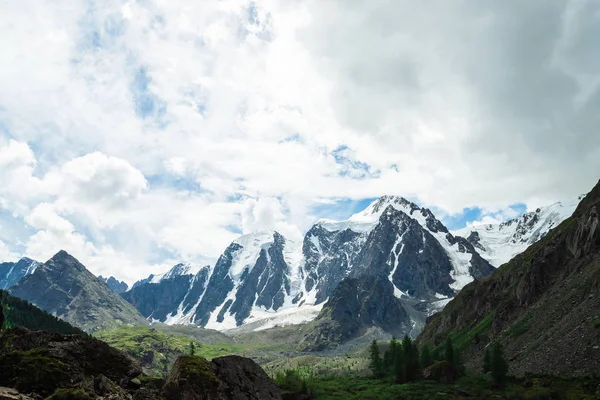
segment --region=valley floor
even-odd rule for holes
[[[302,382],[279,382],[282,386],[285,400],[295,400],[433,400],[478,399],[533,400],[558,399],[573,400],[595,400],[600,399],[600,379],[583,378],[579,379],[570,379],[554,377],[541,377],[511,378],[503,389],[493,387],[488,377],[482,375],[466,376],[458,380],[456,384],[446,385],[426,380],[400,385],[365,377],[333,376],[318,376],[307,379]]]

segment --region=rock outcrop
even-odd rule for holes
[[[227,356],[214,359],[210,362],[203,358],[192,356],[182,356],[175,362],[170,376],[163,389],[163,393],[167,400],[280,400],[281,396],[279,388],[254,361],[243,357],[235,356]]]
[[[115,385],[124,385],[142,373],[139,365],[119,351],[96,339],[79,335],[65,335],[39,331],[32,331],[22,328],[14,328],[0,333],[0,385],[17,389],[23,393],[48,396],[61,388],[79,388],[101,379],[107,379]]]

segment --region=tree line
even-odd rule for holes
[[[54,316],[40,309],[28,302],[10,295],[6,291],[0,290],[0,331],[14,327],[24,327],[33,331],[40,330],[64,334],[74,334],[87,335],[85,332]]]
[[[430,367],[435,368],[451,367],[457,375],[464,374],[464,368],[458,351],[449,336],[441,349],[434,351],[425,343],[420,349],[410,337],[406,336],[400,342],[393,336],[387,349],[381,357],[379,344],[374,339],[370,347],[370,362],[369,367],[376,379],[392,380],[400,384],[422,379],[422,371]],[[494,383],[500,386],[504,384],[508,370],[508,365],[504,357],[501,345],[497,341],[485,349],[483,373],[491,373]]]

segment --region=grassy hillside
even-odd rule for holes
[[[203,341],[183,334],[167,333],[168,328],[162,327],[158,329],[136,326],[138,327],[124,327],[113,330],[96,333],[95,336],[112,346],[126,353],[140,361],[146,374],[154,376],[166,376],[175,360],[181,355],[190,353],[190,346],[193,342],[195,349],[195,354],[208,359],[234,354],[246,356],[260,360],[263,356],[271,351],[271,347],[260,344],[244,343],[234,343],[227,336],[223,335],[225,341],[220,343]],[[189,331],[182,328],[181,332],[194,333],[200,337],[207,332],[197,329]],[[208,338],[215,339],[219,335],[209,334]],[[282,353],[277,353],[279,357]]]
[[[86,335],[83,331],[75,327],[64,321],[59,319],[36,307],[30,303],[10,295],[6,291],[0,290],[0,305],[3,309],[4,313],[4,329],[15,327],[24,327],[33,331],[43,330],[55,333],[70,334],[79,334]]]

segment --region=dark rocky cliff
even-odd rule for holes
[[[583,375],[592,373],[600,370],[600,235],[600,181],[581,202],[572,216],[551,231],[541,240],[500,268],[488,278],[468,284],[454,300],[449,303],[443,311],[431,317],[419,339],[419,343],[441,344],[447,336],[453,337],[460,346],[468,366],[479,368],[486,345],[493,341],[501,341],[510,360],[511,372],[517,374],[524,372]]]

